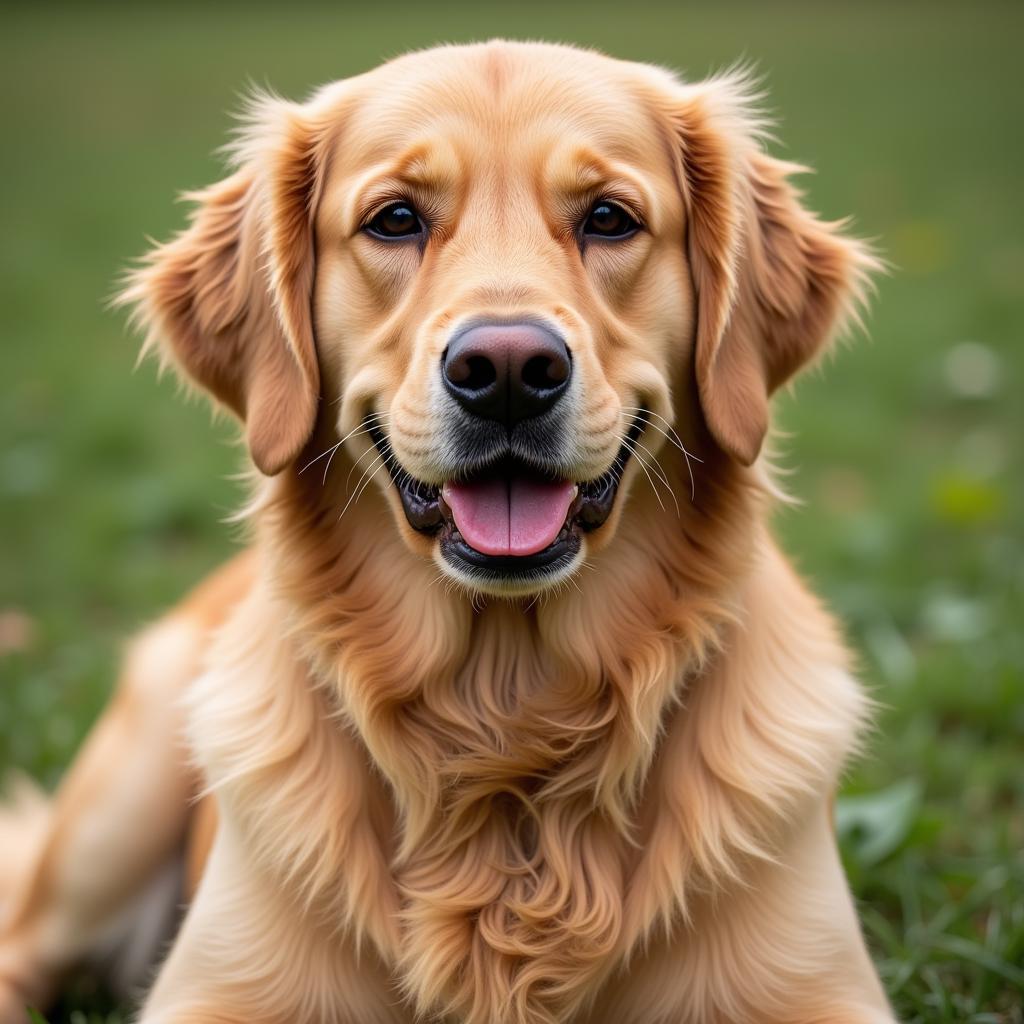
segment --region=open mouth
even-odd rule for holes
[[[609,518],[629,456],[647,424],[647,413],[638,413],[612,465],[600,477],[587,481],[573,481],[548,475],[511,455],[437,487],[414,479],[398,465],[385,434],[368,420],[367,431],[387,464],[409,524],[420,533],[438,537],[444,559],[473,576],[485,576],[503,580],[547,576],[569,566],[580,549],[581,536],[600,527]]]

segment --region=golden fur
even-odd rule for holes
[[[19,1020],[15,996],[41,998],[112,914],[129,905],[185,832],[188,787],[215,796],[197,850],[216,832],[191,909],[144,1005],[142,1022],[443,1021],[453,1024],[880,1024],[893,1020],[864,948],[829,826],[830,799],[867,710],[832,620],[785,563],[765,528],[773,490],[760,453],[771,393],[815,356],[860,300],[874,260],[864,246],[803,210],[786,165],[763,152],[762,128],[742,74],[685,85],[666,72],[560,46],[500,43],[419,52],[320,91],[304,104],[258,99],[234,148],[235,173],[201,194],[189,229],[152,253],[124,292],[164,358],[242,419],[256,474],[249,510],[254,552],[149,634],[157,650],[178,652],[152,675],[131,670],[121,692],[164,719],[123,739],[103,739],[115,706],[65,786],[86,785],[73,808],[55,804],[0,932],[1,1021]],[[566,333],[581,382],[569,448],[577,480],[600,474],[612,461],[636,406],[652,414],[609,521],[587,539],[582,562],[555,587],[533,594],[491,594],[445,569],[431,540],[412,531],[362,424],[375,415],[403,469],[430,483],[444,478],[435,367],[452,326],[472,314],[550,315]],[[425,249],[382,249],[357,231],[369,208],[400,193],[431,212],[435,233]],[[627,247],[580,250],[569,226],[595,195],[611,195],[642,210],[646,231]],[[175,748],[177,696],[183,692],[196,784]],[[129,811],[171,833],[142,857],[134,849],[144,829]],[[111,778],[123,770],[144,792],[111,796]],[[89,878],[98,852],[117,878]]]

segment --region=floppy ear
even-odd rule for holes
[[[244,421],[248,446],[255,465],[268,476],[279,472],[295,459],[310,437],[316,419],[320,382],[312,328],[313,245],[312,220],[318,194],[321,162],[319,134],[304,121],[301,108],[271,97],[254,101],[243,133],[233,149],[239,170],[221,182],[186,197],[197,204],[187,228],[167,244],[156,247],[132,273],[117,303],[132,306],[149,333],[144,349],[158,347],[162,357]]]
[[[756,460],[769,425],[768,401],[771,393],[820,352],[834,332],[865,298],[869,272],[880,267],[867,245],[843,235],[844,222],[825,223],[804,209],[788,176],[805,169],[776,159],[761,150],[763,127],[753,109],[749,82],[740,74],[677,90],[671,117],[681,146],[680,170],[688,216],[687,244],[697,303],[695,368],[700,401],[706,424],[719,446],[746,466]]]

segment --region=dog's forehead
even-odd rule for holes
[[[390,62],[361,77],[349,96],[342,116],[342,159],[350,168],[372,164],[397,156],[423,140],[437,139],[464,152],[483,151],[516,160],[526,148],[534,151],[568,141],[585,145],[603,157],[649,167],[664,154],[655,113],[645,98],[645,83],[637,66],[590,52],[550,45],[499,42],[465,47],[446,47],[414,54]]]

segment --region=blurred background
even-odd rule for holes
[[[778,526],[792,557],[843,618],[880,711],[877,730],[844,789],[837,821],[873,955],[904,1021],[1021,1022],[1024,985],[1024,362],[1024,77],[1021,73],[1022,3],[737,3],[702,5],[523,3],[505,9],[425,3],[343,5],[5,6],[0,37],[0,262],[0,773],[22,768],[52,787],[109,694],[122,642],[230,552],[237,540],[223,519],[241,500],[231,425],[213,422],[204,404],[184,403],[148,363],[132,374],[138,342],[103,305],[126,262],[182,225],[186,211],[172,197],[222,176],[216,155],[246,83],[266,84],[295,99],[324,81],[362,71],[407,48],[500,35],[578,42],[625,57],[667,64],[695,78],[745,57],[764,74],[783,155],[816,168],[804,182],[813,208],[832,218],[853,214],[857,233],[876,240],[892,263],[866,328],[778,405],[788,485],[804,506],[779,513]],[[51,1018],[79,1023],[119,1016],[84,984]]]

